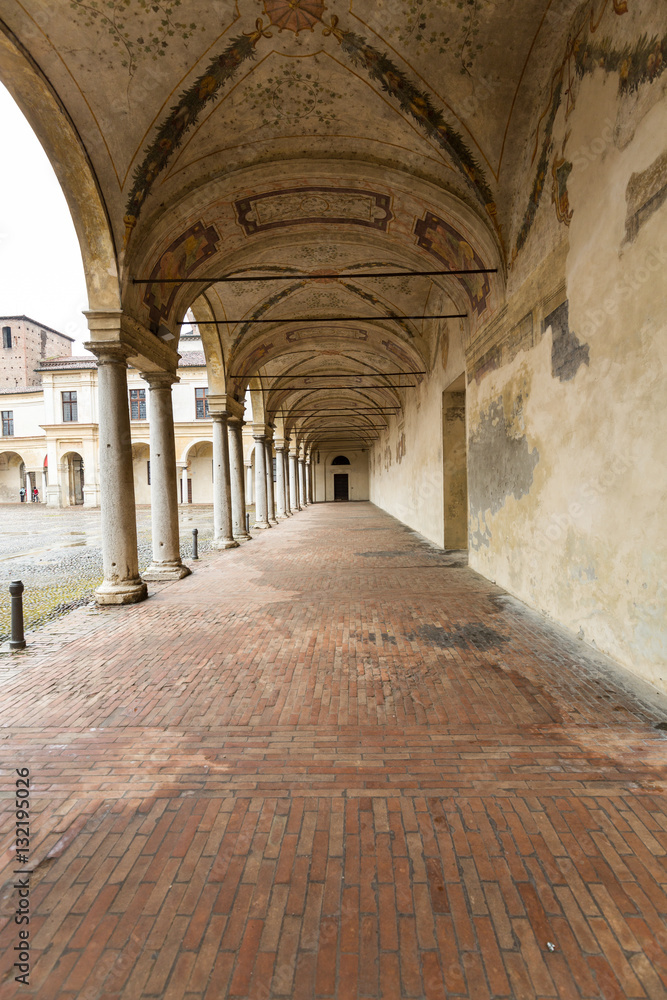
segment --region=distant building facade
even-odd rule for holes
[[[26,316],[10,316],[0,318],[2,337],[0,372],[0,389],[15,389],[27,387],[39,386],[41,382],[38,370],[40,362],[50,357],[61,356],[70,352],[73,339],[57,331]]]
[[[0,324],[17,331],[16,347],[35,360],[34,370],[28,370],[26,361],[20,377],[24,385],[0,385],[1,436],[0,443],[0,502],[18,503],[22,487],[29,498],[36,486],[40,501],[54,507],[76,505],[95,507],[100,505],[97,385],[97,362],[93,356],[71,356],[72,340],[30,319],[7,317],[0,319]],[[172,388],[180,503],[209,503],[213,501],[212,423],[208,410],[208,386],[205,360],[198,335],[186,333],[181,339],[182,358],[179,367],[180,382]],[[150,389],[137,370],[127,370],[136,504],[150,504]],[[42,354],[43,343],[55,347],[55,357]],[[252,449],[252,435],[247,435],[246,448]],[[53,340],[43,340],[43,331],[53,335]],[[71,352],[63,355],[63,344]]]

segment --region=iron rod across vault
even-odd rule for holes
[[[132,278],[132,284],[167,284],[237,282],[278,281],[315,280],[365,278],[435,276],[497,273],[498,268],[480,268],[475,269],[400,271],[374,272],[359,272],[347,274],[282,274],[247,276],[238,276],[228,275],[216,277],[203,276],[199,277],[164,278],[158,276],[146,278]]]

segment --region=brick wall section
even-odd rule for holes
[[[576,642],[563,636],[451,557],[445,557],[368,503],[313,506],[242,548],[206,558],[186,581],[157,588],[148,602],[128,609],[79,610],[42,637],[31,653],[0,664],[3,761],[31,767],[34,778],[33,975],[30,993],[6,980],[4,997],[85,998],[397,998],[664,998],[667,994],[667,824],[665,739],[648,713],[615,688]],[[14,931],[5,889],[2,973],[11,966]],[[5,798],[2,831],[8,844],[14,821]],[[12,857],[6,852],[4,882],[11,886]]]

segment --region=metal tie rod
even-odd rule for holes
[[[177,325],[188,326],[214,325],[218,326],[229,325],[283,323],[302,323],[323,324],[355,321],[360,322],[392,321],[405,320],[431,320],[447,318],[468,318],[466,312],[456,314],[439,314],[400,316],[354,316],[332,317],[292,317],[285,318],[281,317],[258,319],[248,317],[244,319],[237,319],[192,321],[186,320],[182,321]]]
[[[375,272],[360,272],[345,274],[283,274],[248,276],[239,276],[229,275],[214,277],[203,276],[199,277],[164,278],[158,276],[146,278],[132,278],[132,284],[166,284],[234,282],[279,281],[312,280],[316,281],[341,279],[397,277],[435,276],[497,273],[498,268],[479,268],[474,269],[399,271]]]
[[[391,371],[389,372],[363,372],[357,373],[349,372],[337,374],[323,373],[308,373],[302,374],[294,373],[282,375],[229,375],[228,378],[244,378],[249,377],[267,380],[286,379],[297,379],[316,378],[320,379],[329,378],[344,378],[355,377],[353,378],[400,376],[412,376],[429,374],[425,371]]]

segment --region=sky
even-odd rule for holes
[[[77,238],[66,201],[48,159],[30,126],[6,89],[0,84],[0,123],[2,128],[3,152],[0,158],[0,316],[25,315],[75,339],[73,353],[83,353],[82,343],[88,339],[87,323],[82,313],[88,304],[82,261]]]

